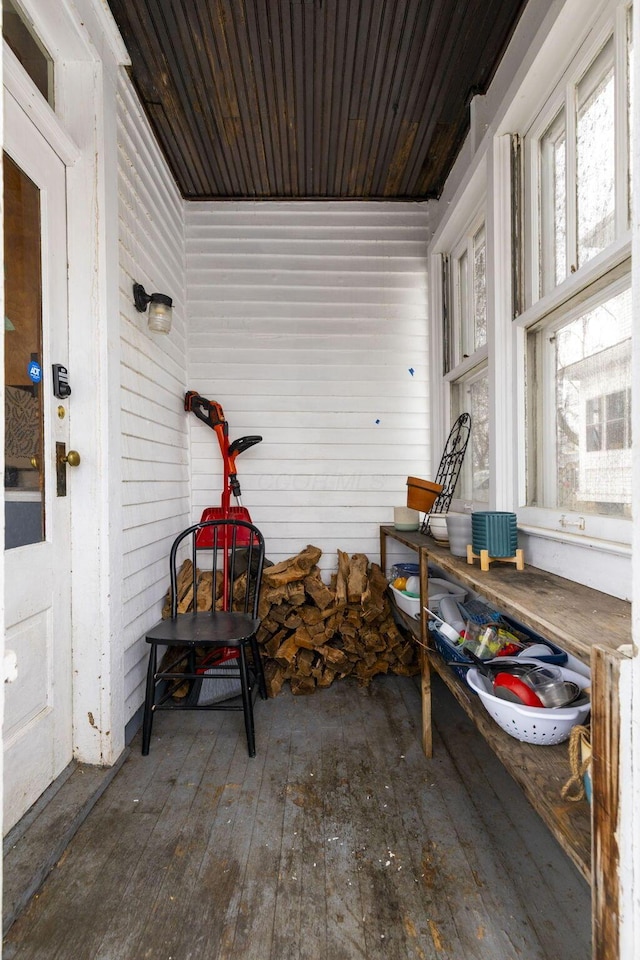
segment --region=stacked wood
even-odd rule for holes
[[[381,569],[363,554],[349,555],[338,550],[338,568],[328,587],[324,582],[317,564],[321,556],[320,548],[309,545],[296,556],[264,570],[259,611],[262,622],[258,635],[264,654],[264,664],[269,694],[274,697],[288,680],[293,694],[307,694],[331,685],[335,679],[353,676],[362,684],[368,684],[376,674],[390,672],[408,676],[419,672],[415,645],[394,621],[387,593],[387,582]]]
[[[193,609],[193,568],[191,560],[186,559],[178,572],[177,581],[177,611],[180,615]],[[204,611],[211,610],[212,602],[212,592],[213,575],[211,571],[198,571],[196,587],[197,599],[197,611]],[[222,580],[221,571],[216,571],[216,587],[217,607],[221,606]],[[163,620],[171,617],[171,600],[169,589],[166,594],[162,614]]]
[[[338,549],[338,567],[329,585],[325,584],[317,565],[323,551],[310,544],[296,556],[264,568],[259,606],[260,626],[257,639],[261,646],[269,696],[276,696],[288,680],[293,694],[307,694],[331,685],[334,680],[352,676],[366,686],[376,674],[391,672],[409,677],[419,671],[415,643],[394,620],[387,592],[387,582],[380,567],[361,553],[351,556]],[[192,562],[185,559],[178,576],[178,613],[193,609]],[[211,573],[198,571],[197,610],[211,610],[213,579]],[[221,604],[221,576],[218,571],[216,587],[217,607]],[[171,616],[168,594],[162,616]],[[244,574],[235,583],[234,594],[242,585]],[[174,656],[179,649],[171,647],[167,654]]]

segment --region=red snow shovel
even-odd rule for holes
[[[219,519],[241,520],[252,523],[249,511],[241,504],[241,490],[235,463],[237,456],[262,440],[262,436],[245,436],[229,442],[228,426],[222,407],[219,403],[204,398],[193,391],[188,391],[185,395],[184,405],[185,411],[193,413],[216,433],[223,461],[223,486],[220,507],[205,507],[201,517],[201,522]],[[212,546],[211,531],[203,530],[198,533],[197,547],[206,548]],[[241,545],[248,545],[248,539],[243,544],[241,531],[236,542]],[[232,494],[236,502],[235,506],[230,505]]]

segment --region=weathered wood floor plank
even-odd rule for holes
[[[410,678],[382,677],[365,690],[346,680],[310,697],[292,697],[288,691],[256,707],[257,758],[249,760],[238,714],[159,714],[149,756],[141,758],[138,743],[41,890],[9,932],[4,945],[4,960],[296,960],[576,960],[590,955],[590,900],[587,886],[446,690],[434,689],[435,751],[431,761],[422,756],[419,691]]]

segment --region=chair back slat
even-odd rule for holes
[[[183,530],[173,542],[170,553],[171,618],[175,619],[179,612],[178,582],[179,558],[185,552],[180,548],[188,541],[188,555],[192,563],[191,579],[192,611],[198,611],[198,592],[201,576],[205,569],[211,572],[212,584],[211,614],[215,616],[217,600],[221,600],[221,609],[227,611],[234,609],[257,617],[259,595],[265,556],[264,538],[258,528],[246,520],[216,519],[197,523]],[[221,582],[221,598],[217,598],[218,576]]]

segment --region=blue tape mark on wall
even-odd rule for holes
[[[414,368],[409,368],[408,372],[409,372],[411,376],[414,376],[415,371]]]

